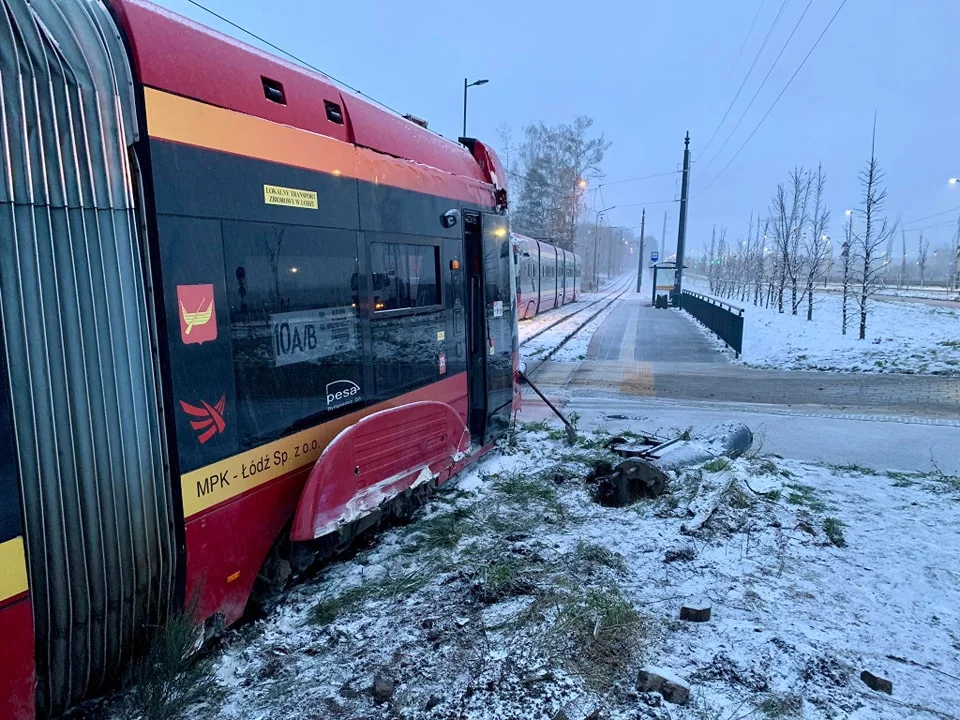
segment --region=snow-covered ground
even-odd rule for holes
[[[321,576],[292,590],[266,618],[228,634],[215,661],[208,702],[191,716],[244,720],[299,718],[469,718],[473,720],[552,718],[565,705],[569,720],[581,720],[598,707],[607,720],[642,718],[951,718],[960,706],[960,479],[935,473],[909,474],[857,466],[835,467],[750,455],[671,473],[668,494],[623,508],[602,507],[592,502],[585,477],[592,462],[609,457],[602,436],[586,435],[575,448],[564,447],[556,427],[544,423],[523,426],[515,438],[437,496],[413,524],[388,531],[351,559],[330,564]],[[650,666],[664,667],[691,687],[688,706],[668,704],[659,694],[635,691],[638,670]],[[711,496],[721,500],[701,530],[687,533],[691,507],[702,509]],[[680,606],[703,601],[712,607],[709,622],[680,621]],[[859,678],[864,669],[893,682],[892,696],[870,690]],[[571,702],[584,709],[579,716],[569,711]]]
[[[749,365],[787,369],[801,369],[923,374],[960,374],[960,309],[887,301],[869,302],[866,340],[858,340],[859,316],[856,303],[850,300],[847,335],[841,333],[842,299],[833,294],[817,296],[813,321],[805,321],[805,306],[797,316],[747,304],[740,304],[745,310],[742,362]],[[709,295],[709,288],[701,278],[691,278],[689,289]]]
[[[591,315],[602,308],[604,300],[632,287],[635,275],[625,275],[610,281],[596,293],[584,294],[578,302],[549,311],[530,320],[519,322],[520,346],[520,356],[528,362],[535,361],[552,350],[563,341],[566,336]],[[584,359],[592,336],[616,305],[614,302],[580,330],[550,359],[561,362],[572,362]],[[559,319],[568,317],[570,318],[545,331],[542,330]],[[574,313],[598,300],[602,302],[574,315]]]
[[[930,287],[910,286],[897,289],[896,285],[888,285],[877,290],[878,294],[883,296],[898,297],[904,297],[928,299],[943,300],[960,300],[960,292],[942,287]],[[830,283],[828,287],[830,291],[840,292],[843,286],[838,283]]]

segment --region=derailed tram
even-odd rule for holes
[[[319,553],[328,553],[386,514],[407,512],[419,497],[483,453],[504,431],[517,404],[517,274],[507,225],[504,175],[496,155],[480,141],[451,142],[336,87],[326,79],[139,0],[0,0],[0,441],[0,638],[0,718],[50,717],[112,685],[130,657],[170,615],[189,607],[196,621],[214,629],[237,621],[260,584],[279,584]]]

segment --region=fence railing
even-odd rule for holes
[[[711,297],[687,290],[682,290],[681,308],[692,315],[696,319],[724,341],[727,346],[733,349],[738,358],[742,351],[744,309]]]

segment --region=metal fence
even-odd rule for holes
[[[690,314],[720,338],[729,347],[733,349],[738,357],[742,351],[743,327],[743,317],[744,309],[705,295],[683,289],[681,300],[681,308]]]

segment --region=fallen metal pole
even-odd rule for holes
[[[564,424],[566,431],[567,440],[570,445],[575,444],[577,437],[576,431],[573,426],[565,417],[529,379],[522,371],[518,370],[518,376],[520,380],[530,386],[534,391],[543,401],[557,416]]]

